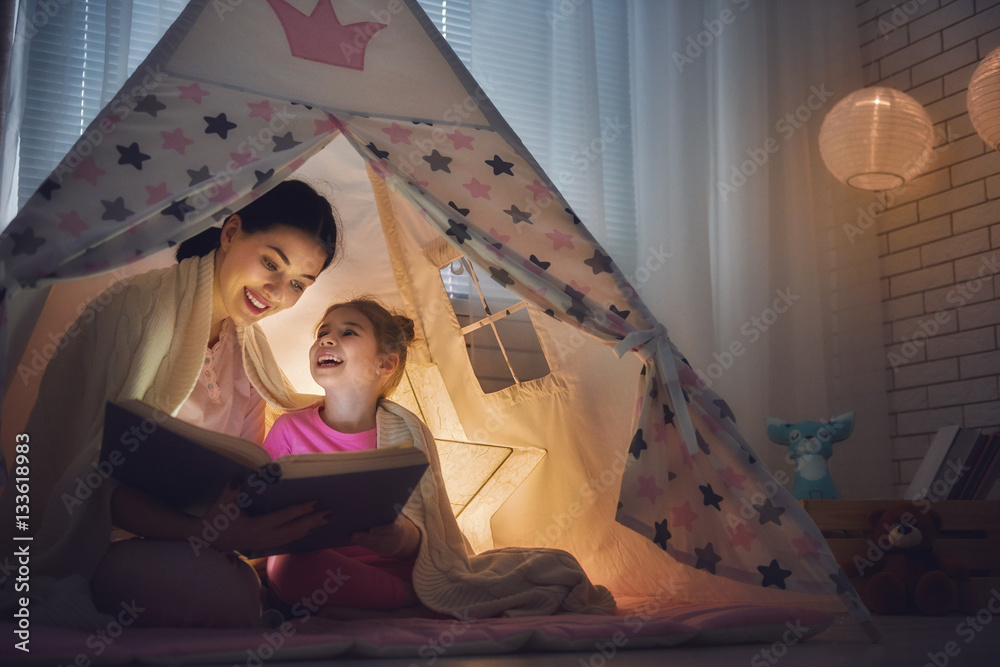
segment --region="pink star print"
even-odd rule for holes
[[[160,133],[164,140],[162,147],[165,150],[176,150],[180,155],[184,155],[186,147],[194,143],[194,141],[184,136],[181,127],[169,132],[163,130]]]
[[[199,83],[193,83],[188,86],[178,86],[178,88],[181,92],[180,99],[190,99],[200,105],[204,97],[211,94],[210,92],[200,88]]]
[[[558,250],[563,247],[573,249],[574,247],[571,236],[563,233],[558,230],[554,230],[544,235],[553,241],[553,251]]]
[[[258,103],[248,102],[247,105],[251,110],[248,117],[258,117],[270,122],[271,118],[275,111],[271,108],[270,101],[266,99]]]
[[[654,423],[654,442],[661,443],[665,441],[666,435],[666,424],[662,422],[658,421]]]
[[[453,133],[447,134],[445,135],[452,141],[454,149],[458,150],[463,148],[473,150],[473,137],[465,134],[456,129]]]
[[[67,232],[78,239],[89,227],[80,217],[76,210],[73,210],[68,213],[57,213],[60,219],[59,228]]]
[[[698,514],[692,511],[689,500],[684,506],[671,508],[673,519],[670,525],[673,527],[683,527],[688,530],[692,530],[693,522],[698,518]]]
[[[491,200],[490,194],[491,186],[481,183],[474,176],[470,182],[462,185],[471,193],[472,198],[481,198]]]
[[[716,470],[718,471],[720,477],[728,488],[735,488],[741,491],[744,489],[743,483],[747,478],[747,476],[736,472],[730,465],[725,468]]]
[[[394,121],[389,128],[382,128],[382,131],[388,135],[392,144],[401,143],[408,145],[410,145],[409,138],[413,131],[402,127]]]
[[[219,187],[216,193],[209,197],[209,200],[215,203],[224,203],[232,200],[236,198],[236,194],[233,187],[233,183],[231,181]]]
[[[819,547],[822,546],[807,533],[803,533],[802,537],[790,540],[791,544],[797,548],[797,558],[810,557],[819,559]]]
[[[107,173],[98,167],[93,157],[87,157],[80,163],[74,173],[74,178],[85,180],[92,186],[96,186],[99,178]]]
[[[750,551],[753,540],[756,539],[757,535],[748,531],[743,524],[739,524],[734,528],[729,528],[730,538],[730,542],[734,547],[739,546],[743,547],[746,551]]]
[[[334,132],[343,129],[343,126],[337,118],[328,113],[325,119],[318,119],[315,121],[316,129],[313,136],[317,136]]]
[[[571,280],[569,284],[573,289],[582,294],[585,295],[589,292],[591,288],[589,286],[585,286],[578,283],[574,280]]]
[[[681,452],[683,464],[690,469],[694,471],[694,465],[693,458],[686,444],[682,442],[679,448]]]
[[[647,497],[651,504],[655,504],[657,497],[663,493],[663,489],[657,485],[656,481],[654,476],[644,476],[640,475],[638,478],[639,489],[636,493],[636,497]]]
[[[533,183],[525,186],[528,190],[532,192],[535,200],[544,199],[551,199],[552,196],[549,190],[546,186],[536,179]]]
[[[506,243],[510,240],[511,236],[502,234],[494,228],[491,227],[489,231],[490,235],[494,238],[501,243]]]
[[[172,195],[168,190],[165,182],[161,182],[158,186],[145,186],[148,194],[146,205],[152,205],[163,201]]]
[[[229,156],[232,161],[230,166],[233,170],[247,165],[256,161],[252,151],[248,149],[237,153],[230,153]]]

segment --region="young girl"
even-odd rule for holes
[[[430,466],[395,522],[353,536],[354,547],[270,557],[266,566],[272,593],[286,604],[312,606],[320,590],[329,595],[319,614],[340,618],[343,607],[386,610],[423,604],[429,610],[465,619],[507,615],[537,615],[557,612],[606,613],[615,609],[614,599],[604,587],[593,585],[574,556],[558,549],[504,548],[473,555],[459,528],[446,493],[432,434],[418,417],[384,397],[397,386],[405,367],[407,348],[414,338],[413,321],[392,313],[368,298],[330,306],[321,320],[309,357],[312,376],[326,391],[322,403],[278,418],[263,444],[273,456],[302,452],[343,451],[380,447],[413,446],[425,451]]]
[[[404,370],[408,346],[414,340],[414,324],[408,317],[393,314],[369,297],[330,306],[319,323],[309,354],[311,376],[325,391],[324,402],[306,409],[284,414],[276,420],[263,445],[273,457],[291,454],[364,450],[377,448],[376,414],[380,402],[398,385]],[[353,536],[354,546],[270,557],[266,565],[272,592],[287,605],[312,596],[318,589],[333,590],[326,606],[389,610],[418,604],[410,578],[422,536],[412,521],[401,513],[395,522]],[[332,572],[337,574],[336,586],[330,586],[326,581]]]

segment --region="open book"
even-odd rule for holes
[[[137,401],[126,401],[120,404],[107,403],[100,464],[117,481],[134,487],[185,513],[201,517],[234,478],[243,486],[236,505],[251,515],[270,512],[291,505],[318,500],[317,509],[331,509],[327,524],[279,550],[282,554],[348,545],[351,534],[394,521],[429,465],[425,453],[412,446],[360,451],[287,455],[273,461],[267,451],[256,443],[191,425]],[[250,552],[249,557],[262,555]]]

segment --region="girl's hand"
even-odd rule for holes
[[[412,558],[417,552],[421,539],[421,534],[412,521],[400,513],[393,523],[374,527],[367,532],[355,533],[352,537],[353,543],[384,555],[404,559]]]
[[[218,532],[218,537],[208,545],[219,551],[258,551],[265,555],[279,552],[279,547],[303,537],[326,522],[327,510],[315,510],[315,501],[287,507],[267,514],[250,516],[235,502],[241,490],[238,484],[232,484],[225,489],[216,502],[202,517],[199,523],[206,521]]]

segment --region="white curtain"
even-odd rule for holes
[[[856,414],[855,435],[838,445],[829,467],[844,496],[891,497],[891,486],[876,238],[872,233],[849,240],[842,227],[853,221],[864,198],[834,180],[824,168],[816,139],[823,118],[838,100],[862,85],[854,2],[813,0],[791,3],[764,3],[747,0],[635,0],[630,3],[638,232],[637,289],[699,374],[730,403],[745,437],[774,471],[793,475],[784,448],[766,440],[765,419],[771,415],[793,422],[827,418],[852,409]]]

